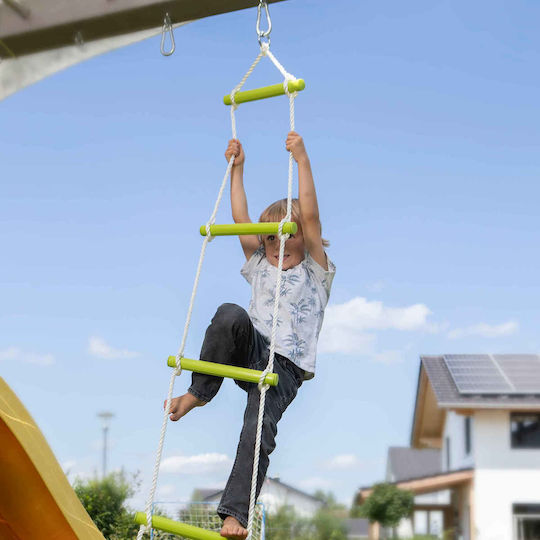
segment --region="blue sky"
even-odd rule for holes
[[[349,505],[356,488],[383,478],[388,445],[408,445],[420,354],[491,352],[539,352],[539,174],[540,4],[530,1],[325,2],[296,0],[272,6],[272,50],[291,73],[306,80],[307,87],[297,100],[297,130],[304,136],[315,174],[324,234],[332,243],[327,252],[338,268],[320,342],[316,379],[306,383],[281,423],[269,474],[306,491],[329,490]],[[112,410],[110,467],[140,472],[143,485],[132,504],[142,507],[151,474],[170,373],[164,361],[179,348],[201,241],[196,229],[208,219],[226,166],[223,154],[230,132],[229,113],[220,100],[238,81],[257,54],[253,9],[198,21],[176,31],[177,53],[166,59],[159,54],[159,37],[89,60],[26,89],[0,103],[0,246],[0,372],[36,419],[69,477],[91,475],[101,467],[101,430],[97,412]],[[194,487],[220,487],[227,478],[241,426],[245,396],[229,380],[213,403],[168,427],[158,498],[186,500]],[[247,155],[245,176],[252,220],[271,202],[286,195],[287,161],[284,143],[288,127],[287,100],[277,98],[240,107],[237,127]],[[226,301],[248,306],[249,288],[238,272],[244,260],[237,238],[217,238],[208,249],[185,356],[197,357],[204,331],[217,306]],[[247,87],[279,82],[281,78],[269,61],[261,64]],[[226,195],[217,222],[231,222]],[[186,372],[175,382],[177,395],[190,385]]]

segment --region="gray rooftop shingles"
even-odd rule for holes
[[[390,447],[388,451],[388,459],[389,471],[392,476],[391,480],[398,482],[407,479],[432,475],[442,472],[441,450],[435,449],[415,449],[407,447]]]

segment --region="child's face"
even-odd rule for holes
[[[297,233],[289,237],[285,244],[283,263],[283,270],[287,270],[299,264],[305,258],[305,249],[303,237],[301,230],[299,229]],[[278,235],[263,235],[262,238],[267,260],[274,266],[278,268],[279,258],[280,241]]]

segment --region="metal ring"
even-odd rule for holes
[[[259,4],[257,8],[257,12],[256,31],[258,36],[259,44],[262,45],[263,38],[266,38],[267,42],[270,43],[270,35],[272,28],[272,24],[268,6],[267,2],[264,0],[260,0]],[[265,31],[261,31],[260,27],[262,10],[264,6],[268,26]]]
[[[161,44],[160,48],[162,56],[169,56],[173,54],[175,50],[175,45],[174,34],[172,24],[168,13],[166,13],[163,22],[162,32],[161,39]],[[165,51],[164,46],[166,33],[169,33],[171,42],[171,47],[169,51]]]

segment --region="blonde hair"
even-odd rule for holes
[[[285,198],[277,201],[268,206],[260,215],[259,222],[279,222],[287,215],[287,199]],[[298,226],[298,231],[302,232],[301,218],[299,200],[295,197],[292,201],[291,217],[292,221],[296,222]],[[324,247],[328,247],[330,245],[328,240],[322,238],[322,243]],[[261,236],[258,240],[262,243]],[[322,225],[321,227],[321,233],[322,231]]]

